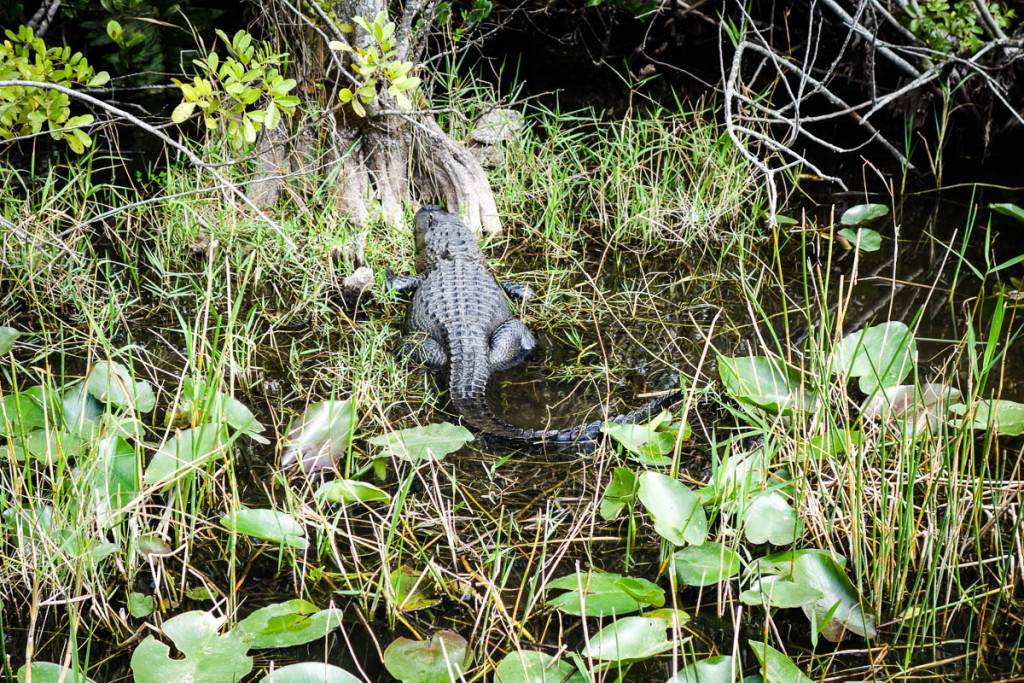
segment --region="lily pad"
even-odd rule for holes
[[[64,390],[61,400],[61,410],[65,429],[83,438],[88,439],[92,438],[97,432],[100,419],[104,411],[103,405],[87,390],[85,382],[80,382]]]
[[[625,506],[634,500],[639,487],[639,481],[635,474],[627,468],[619,467],[614,470],[612,478],[607,487],[600,505],[600,515],[604,520],[609,521],[616,518]]]
[[[248,535],[284,546],[300,549],[306,548],[308,544],[303,527],[289,514],[269,509],[254,509],[242,508],[226,515],[220,519],[221,525],[235,533]]]
[[[352,400],[328,400],[310,405],[301,417],[293,424],[284,440],[285,446],[282,458],[282,467],[287,468],[297,465],[306,473],[310,473],[331,468],[347,454],[351,445],[356,416],[355,405]]]
[[[805,605],[802,610],[810,616],[812,611],[816,614],[815,623],[823,624],[827,615],[832,614],[820,633],[829,641],[838,642],[849,631],[869,639],[876,636],[876,617],[870,607],[862,606],[860,596],[843,569],[828,555],[816,553],[803,553],[798,555],[793,566],[792,580],[820,591],[824,597],[812,605]]]
[[[858,229],[856,232],[848,228],[840,230],[837,234],[847,240],[854,249],[860,250],[866,252],[874,252],[879,250],[881,245],[881,237],[879,233],[873,230],[865,228]]]
[[[985,430],[991,428],[998,434],[1010,436],[1015,436],[1024,433],[1024,404],[1003,400],[980,400],[977,405],[972,418],[965,418],[964,422],[972,429],[979,430]],[[950,412],[959,416],[965,416],[967,412],[967,406],[963,404],[956,404],[950,407]]]
[[[448,683],[459,680],[472,663],[472,653],[465,639],[455,632],[445,630],[435,633],[429,640],[417,641],[405,638],[398,638],[387,647],[384,653],[384,664],[389,673],[397,679],[409,683]]]
[[[751,543],[758,544],[769,542],[773,545],[789,545],[797,538],[803,528],[802,521],[784,496],[776,491],[766,491],[754,497],[745,508],[742,514],[742,520],[745,538]]]
[[[669,679],[667,683],[731,683],[735,680],[733,676],[734,668],[736,674],[741,674],[742,667],[736,664],[731,656],[716,656],[700,660],[679,670],[677,674]]]
[[[40,404],[25,392],[7,394],[0,402],[0,436],[5,436],[11,438],[27,436],[33,431],[47,425],[46,416]]]
[[[779,576],[764,576],[760,580],[756,580],[750,589],[740,594],[740,600],[746,605],[760,605],[777,608],[795,608],[816,603],[824,597],[822,592],[811,586],[793,581]]]
[[[719,374],[729,394],[738,401],[756,406],[771,412],[787,414],[795,410],[805,411],[813,409],[816,404],[816,399],[809,389],[805,388],[800,374],[797,370],[786,365],[780,360],[763,356],[753,356],[734,358],[719,356]]]
[[[234,632],[218,636],[218,631],[224,620],[202,611],[193,611],[178,615],[164,622],[161,629],[172,641],[184,658],[178,659],[170,658],[170,648],[150,635],[133,652],[131,662],[135,683],[237,683],[253,669],[253,659],[245,654],[249,647],[242,638]]]
[[[421,573],[410,567],[403,565],[398,570],[390,574],[391,593],[394,597],[394,605],[399,611],[408,612],[415,611],[431,607],[439,603],[441,599],[436,594],[434,580],[425,568]]]
[[[415,463],[428,458],[439,460],[458,450],[474,438],[471,432],[463,427],[444,422],[420,427],[411,428],[393,432],[370,439],[369,443],[384,448],[379,457],[390,457]]]
[[[645,425],[607,423],[601,429],[624,449],[630,458],[649,466],[663,466],[671,463],[671,459],[664,456],[673,451],[681,430],[683,440],[690,438],[690,429],[686,423],[670,423],[671,413],[664,411]]]
[[[325,637],[341,624],[341,611],[333,608],[321,610],[307,600],[295,599],[261,608],[257,610],[238,623],[233,633],[237,633],[250,647],[256,649],[290,647],[304,644]]]
[[[0,326],[0,355],[6,355],[13,347],[16,340],[21,334],[18,330],[8,327]]]
[[[202,381],[185,378],[182,384],[182,409],[186,411],[200,411],[204,413],[204,418],[201,422],[226,423],[238,431],[246,434],[259,443],[268,444],[269,440],[259,434],[265,430],[265,426],[261,424],[244,404]]]
[[[327,482],[320,486],[315,494],[317,498],[328,502],[346,505],[356,502],[368,503],[373,502],[379,502],[390,503],[391,497],[385,492],[379,488],[370,484],[354,480],[343,479]]]
[[[30,676],[32,683],[93,683],[95,682],[73,668],[69,669],[57,664],[48,662],[34,662],[28,666],[22,666],[17,673],[17,683],[26,683]]]
[[[913,369],[917,355],[916,344],[913,333],[903,322],[894,321],[865,328],[844,337],[838,348],[837,368],[844,376],[858,377],[860,391],[871,396],[880,388],[898,385]]]
[[[87,390],[101,402],[108,403],[127,410],[133,409],[141,413],[149,413],[155,406],[155,396],[152,387],[147,381],[133,378],[132,374],[125,366],[113,361],[102,361],[95,364],[90,371],[86,383]]]
[[[670,650],[674,644],[666,638],[666,622],[661,619],[653,619],[641,617],[624,617],[615,621],[590,638],[588,646],[580,653],[585,658],[591,658],[602,661],[619,662],[647,659]]]
[[[638,497],[653,518],[655,531],[675,545],[702,544],[707,536],[707,521],[699,496],[674,478],[649,470],[639,477]]]
[[[50,427],[30,431],[26,436],[13,439],[11,443],[11,450],[16,460],[21,461],[28,459],[34,459],[49,465],[59,462],[64,462],[77,455],[86,444],[78,436]]]
[[[191,469],[217,452],[225,440],[224,427],[220,424],[208,424],[184,430],[167,440],[157,451],[146,470],[144,479],[146,484],[166,483]]]
[[[94,452],[94,457],[82,465],[83,479],[86,483],[86,493],[100,524],[104,528],[109,528],[121,520],[126,507],[137,497],[140,487],[140,481],[138,469],[138,459],[135,448],[118,435],[110,435],[101,440]]]
[[[889,213],[889,207],[882,204],[872,204],[868,203],[855,206],[848,209],[844,212],[840,220],[841,224],[847,226],[853,226],[865,224],[878,218],[885,216]]]
[[[154,597],[151,595],[147,595],[137,592],[131,592],[128,596],[127,604],[129,612],[134,618],[143,618],[150,615],[153,611],[154,607]]]
[[[561,577],[550,582],[547,587],[548,591],[567,591],[548,601],[550,605],[568,614],[577,616],[598,617],[619,616],[637,611],[646,603],[657,607],[665,604],[664,590],[647,580],[624,577],[619,574],[594,571],[581,572]]]
[[[742,560],[736,552],[723,544],[708,542],[699,545],[689,546],[676,551],[672,557],[673,572],[681,584],[691,586],[702,586],[713,585],[737,575],[742,568]]]
[[[551,655],[537,651],[519,651],[511,652],[503,658],[494,671],[495,683],[587,683],[587,679],[569,662],[564,659],[555,660]]]
[[[363,683],[362,679],[336,666],[320,662],[304,662],[285,666],[260,679],[260,683]]]
[[[806,676],[786,655],[762,642],[751,642],[750,646],[761,665],[761,672],[765,683],[812,683],[811,679]]]

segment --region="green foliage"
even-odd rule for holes
[[[548,591],[566,591],[549,600],[548,604],[569,615],[593,617],[608,617],[619,616],[637,611],[647,604],[658,608],[665,604],[665,593],[661,588],[647,580],[627,577],[618,574],[595,571],[590,572],[580,572],[559,578],[547,584]]]
[[[981,24],[982,19],[974,1],[970,0],[924,0],[920,3],[907,5],[907,10],[910,14],[909,27],[913,33],[927,42],[931,48],[944,52],[971,53],[982,47],[984,31]],[[1017,14],[1013,9],[1007,9],[1001,2],[985,3],[993,20],[1000,29],[1006,29]],[[913,12],[917,6],[917,14]]]
[[[81,128],[92,123],[95,118],[90,114],[71,116],[70,97],[64,93],[48,89],[18,86],[0,87],[0,138],[5,140],[39,133],[46,129],[54,140],[65,140],[69,148],[80,155],[92,144],[92,137]],[[99,87],[110,81],[106,71],[96,72],[80,52],[71,52],[71,47],[47,47],[41,38],[35,37],[31,28],[19,26],[17,33],[5,30],[6,39],[0,45],[0,80],[27,80],[53,84],[69,88],[78,85],[89,87]]]
[[[460,680],[472,662],[473,654],[464,638],[453,631],[439,631],[427,640],[416,641],[405,638],[398,638],[387,647],[384,653],[384,663],[389,673],[397,679],[409,683],[448,683],[454,680]]]
[[[395,48],[395,23],[387,20],[386,12],[380,11],[371,23],[361,15],[352,18],[354,26],[344,23],[340,29],[346,33],[353,33],[357,27],[371,36],[375,42],[366,48],[350,45],[340,41],[331,41],[329,45],[331,49],[348,53],[351,60],[351,67],[360,81],[352,88],[343,88],[339,93],[340,102],[350,105],[353,111],[360,117],[366,117],[365,105],[373,101],[378,93],[378,85],[386,86],[387,92],[401,109],[412,109],[412,104],[409,97],[422,80],[417,77],[408,75],[414,66],[412,62],[396,59],[398,54]]]
[[[296,87],[296,81],[283,76],[286,55],[273,53],[267,43],[255,44],[252,36],[240,30],[230,40],[223,31],[217,30],[217,34],[226,45],[230,54],[222,60],[216,51],[193,61],[199,72],[190,84],[171,79],[181,90],[183,98],[172,113],[172,120],[180,124],[192,116],[198,108],[208,131],[224,135],[236,150],[254,143],[262,127],[273,129],[280,123],[282,113],[290,116],[299,104],[298,97],[288,94]]]

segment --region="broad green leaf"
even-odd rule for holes
[[[98,429],[98,422],[104,411],[103,405],[88,391],[84,382],[79,382],[64,391],[61,401],[61,411],[65,427],[73,433],[87,439],[94,437]]]
[[[809,617],[813,609],[816,616],[815,623],[824,624],[826,615],[831,612],[831,617],[821,632],[822,636],[836,643],[849,631],[869,639],[876,636],[876,616],[869,606],[862,606],[860,596],[841,566],[826,554],[804,553],[798,556],[793,566],[792,580],[820,591],[824,597],[812,605],[802,607]]]
[[[667,623],[661,619],[652,619],[641,617],[624,617],[615,621],[591,637],[588,644],[580,654],[585,658],[591,658],[602,661],[620,662],[646,659],[670,650],[673,646],[673,642],[669,641],[666,636]]]
[[[844,375],[858,378],[860,390],[869,396],[875,393],[878,389],[897,385],[913,370],[917,355],[915,339],[909,328],[901,322],[894,321],[874,326],[870,326],[845,336],[838,347],[836,369]]]
[[[765,683],[812,683],[811,679],[806,676],[785,654],[769,646],[765,643],[752,641],[750,645],[762,667],[761,672]]]
[[[154,597],[151,595],[147,595],[137,592],[131,592],[128,597],[127,601],[129,613],[136,618],[143,618],[148,616],[153,612],[154,604]]]
[[[620,616],[638,611],[641,606],[641,600],[619,583],[624,579],[620,574],[592,571],[567,575],[550,582],[547,587],[548,591],[566,590],[566,592],[548,601],[550,605],[568,614],[577,616],[600,617]],[[659,604],[664,604],[664,591],[647,581],[647,587],[653,587],[653,591],[660,592],[660,596],[654,593]]]
[[[844,212],[841,218],[841,224],[847,226],[854,226],[863,224],[884,216],[889,213],[889,207],[882,204],[863,204],[852,207]]]
[[[660,608],[658,609],[650,610],[639,615],[645,618],[660,619],[666,622],[667,628],[671,628],[677,625],[681,626],[691,620],[691,616],[682,609],[668,608]]]
[[[867,252],[874,252],[879,250],[881,246],[881,237],[879,233],[873,230],[866,228],[862,228],[855,231],[848,228],[839,231],[837,234],[847,240],[853,248]]]
[[[11,450],[16,460],[23,461],[30,458],[51,465],[57,462],[63,462],[78,455],[85,444],[82,439],[74,435],[48,427],[30,432],[24,437],[15,438],[11,442]]]
[[[824,597],[822,592],[811,586],[776,576],[765,576],[755,581],[750,589],[740,594],[740,600],[744,603],[750,605],[761,605],[778,608],[794,608],[812,604],[820,600]]]
[[[99,400],[124,409],[134,409],[141,413],[149,413],[155,407],[155,397],[152,387],[147,381],[134,379],[131,372],[124,366],[116,362],[100,361],[93,366],[89,373],[86,386],[89,392]]]
[[[101,87],[109,82],[110,76],[107,71],[100,71],[93,76],[88,83],[86,87]]]
[[[317,498],[328,502],[346,505],[356,502],[368,503],[373,502],[379,502],[390,503],[391,499],[387,493],[374,485],[354,480],[345,480],[328,481],[319,487],[315,494]]]
[[[114,434],[103,438],[99,443],[88,463],[81,463],[82,478],[86,483],[86,493],[101,527],[108,528],[119,522],[124,513],[124,509],[138,494],[140,487],[138,460],[135,448],[118,435]]]
[[[859,430],[834,429],[812,438],[799,442],[800,447],[793,455],[793,459],[798,460],[812,459],[817,460],[842,454],[848,454],[852,452],[852,447],[864,443],[866,438],[864,432]]]
[[[639,487],[639,481],[635,474],[627,468],[619,467],[614,470],[612,478],[607,487],[600,505],[600,514],[604,520],[609,521],[616,518],[625,506],[634,500]]]
[[[260,680],[260,683],[363,683],[362,679],[336,666],[320,662],[305,662],[288,665],[276,670]]]
[[[282,460],[282,467],[287,468],[297,464],[306,474],[330,468],[349,452],[356,418],[355,404],[352,400],[328,400],[310,405],[299,420],[293,423],[284,441],[285,445]]]
[[[734,683],[733,672],[740,676],[742,672],[742,666],[734,662],[732,656],[715,656],[700,660],[679,670],[677,674],[669,679],[667,683]]]
[[[721,543],[705,542],[703,544],[685,547],[675,552],[672,557],[672,568],[677,579],[681,584],[691,586],[702,586],[713,585],[736,576],[742,568],[742,560],[736,552]]]
[[[663,466],[671,463],[671,459],[663,457],[674,450],[679,430],[683,429],[683,440],[690,438],[688,425],[664,424],[671,414],[664,411],[645,425],[608,423],[602,426],[602,431],[606,433],[628,453],[630,457],[650,466]]]
[[[13,347],[16,340],[21,334],[18,330],[8,327],[0,326],[0,355],[6,355]]]
[[[259,443],[268,444],[268,440],[258,434],[266,429],[244,404],[222,392],[209,386],[204,382],[185,378],[182,385],[182,409],[186,411],[201,411],[205,418],[200,422],[225,422],[235,429],[248,435]]]
[[[430,458],[441,460],[447,455],[456,451],[473,439],[473,434],[463,427],[444,422],[441,423],[401,430],[372,438],[368,442],[384,449],[379,457],[390,457],[415,462]]]
[[[972,418],[965,418],[964,423],[972,429],[979,430],[987,430],[991,427],[998,434],[1014,436],[1024,433],[1024,404],[1003,400],[980,400],[977,405]],[[958,403],[950,407],[950,412],[959,416],[965,416],[968,409],[966,405]]]
[[[95,682],[73,668],[67,669],[60,665],[54,663],[37,661],[28,666],[22,666],[17,673],[17,683],[26,683],[29,679],[29,672],[32,683],[93,683]]]
[[[0,436],[13,437],[26,436],[33,431],[48,424],[44,410],[36,400],[25,392],[6,394],[0,402]]]
[[[494,672],[495,683],[588,683],[581,673],[566,659],[555,660],[551,655],[537,651],[518,651],[507,654],[497,666]]]
[[[995,203],[989,204],[989,208],[994,210],[999,213],[1016,219],[1021,222],[1024,222],[1024,209],[1013,203]]]
[[[160,482],[167,482],[203,462],[218,451],[224,442],[224,426],[220,424],[209,424],[184,430],[161,445],[145,472],[145,483],[151,485]]]
[[[654,520],[655,531],[672,543],[679,546],[690,544],[698,545],[704,542],[707,535],[707,521],[699,496],[674,478],[649,470],[640,476],[639,481],[638,497]]]
[[[135,683],[237,683],[253,669],[252,658],[246,655],[248,647],[244,640],[234,632],[218,636],[218,631],[224,620],[202,611],[193,611],[178,615],[164,622],[161,630],[174,644],[182,658],[170,658],[170,647],[149,635],[134,651],[130,660]]]
[[[241,508],[220,518],[220,524],[229,530],[239,534],[244,534],[285,546],[292,547],[300,550],[306,548],[308,544],[303,527],[290,514],[270,509],[257,509]]]
[[[384,664],[389,673],[397,679],[409,683],[447,683],[460,680],[472,662],[472,653],[463,637],[451,631],[441,630],[425,641],[416,641],[405,638],[397,638],[384,651]]]
[[[403,612],[415,611],[431,607],[439,603],[441,599],[436,593],[434,580],[427,569],[419,572],[403,564],[398,570],[391,573],[389,579],[390,587],[389,600],[393,599],[393,603],[396,609]]]
[[[300,645],[325,637],[341,624],[341,611],[333,608],[320,610],[310,602],[298,598],[269,606],[257,610],[239,622],[233,632],[238,634],[252,649],[290,647]]]
[[[729,394],[738,401],[754,405],[769,411],[786,414],[796,410],[812,410],[816,404],[816,400],[811,390],[803,385],[800,373],[796,370],[787,366],[780,360],[763,356],[731,358],[719,356],[719,374]]]
[[[742,511],[742,520],[745,538],[751,543],[758,544],[769,542],[773,545],[790,545],[797,538],[803,527],[802,522],[785,497],[777,491],[766,491],[753,498]]]
[[[650,581],[640,578],[628,577],[624,577],[615,581],[615,586],[635,599],[642,605],[650,605],[656,607],[662,607],[665,603],[665,594],[663,589]]]

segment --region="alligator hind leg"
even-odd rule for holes
[[[528,301],[532,298],[534,293],[532,288],[528,285],[506,280],[502,280],[499,284],[510,298],[517,301],[522,305],[526,305]]]
[[[490,342],[489,363],[492,370],[497,371],[508,369],[521,363],[536,346],[536,341],[523,322],[517,319],[511,319],[502,324],[492,333]]]
[[[441,374],[446,368],[449,361],[442,345],[428,335],[421,333],[412,333],[403,338],[401,350],[403,355],[427,367],[428,370],[435,374]]]

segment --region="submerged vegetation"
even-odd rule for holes
[[[299,102],[284,56],[240,33],[228,40],[233,62],[204,58],[168,122],[203,113],[202,142],[185,141],[196,157],[137,158],[97,144],[49,159],[35,151],[0,162],[0,601],[0,673],[16,680],[255,681],[617,681],[959,680],[1016,676],[1022,671],[1022,444],[1024,417],[1017,353],[1020,256],[995,249],[999,222],[1024,220],[1018,205],[970,198],[966,211],[921,219],[901,196],[845,201],[841,217],[829,206],[771,213],[778,198],[704,104],[648,102],[639,91],[617,117],[526,101],[509,104],[453,66],[433,75],[411,62],[388,61],[403,113],[436,81],[438,123],[451,138],[470,145],[487,112],[513,111],[522,128],[488,150],[489,175],[504,232],[484,237],[494,272],[528,282],[538,295],[520,311],[544,350],[492,386],[495,409],[511,422],[536,427],[610,415],[643,393],[682,388],[685,400],[643,425],[605,425],[601,448],[584,458],[511,447],[457,426],[435,384],[396,354],[404,305],[384,287],[385,271],[413,272],[412,205],[397,225],[383,209],[362,222],[351,215],[327,103]],[[224,184],[251,189],[268,177],[257,133],[293,116],[308,123],[278,200],[260,214],[228,199]],[[395,28],[383,16],[354,22],[390,51]],[[386,94],[354,90],[339,101],[369,113]],[[345,282],[368,266],[376,283],[353,296]],[[367,69],[376,47],[354,49]],[[241,68],[253,55],[268,69]]]

